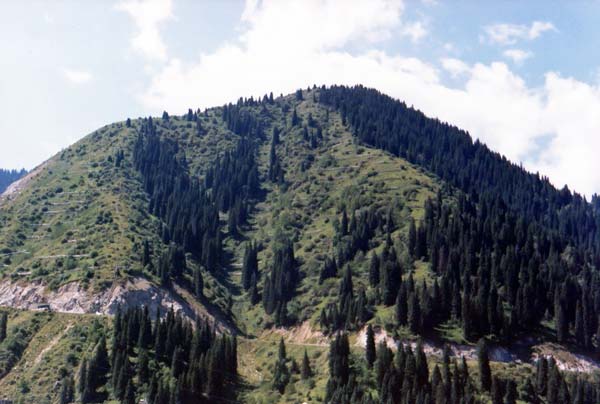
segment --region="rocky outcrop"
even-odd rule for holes
[[[0,305],[29,310],[43,309],[47,308],[52,311],[68,313],[93,313],[105,315],[114,315],[119,306],[123,308],[147,306],[152,314],[159,310],[164,313],[171,309],[182,314],[191,319],[202,317],[212,322],[217,329],[221,330],[228,327],[222,324],[207,312],[199,310],[174,291],[156,286],[144,278],[135,278],[114,284],[111,288],[96,294],[83,288],[79,283],[73,282],[62,286],[56,290],[49,290],[42,283],[36,282],[32,283],[14,282],[7,280],[0,282]]]

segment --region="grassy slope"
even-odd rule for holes
[[[259,256],[259,268],[264,273],[268,270],[271,260],[271,244],[276,231],[283,231],[295,240],[295,251],[303,277],[296,296],[289,306],[290,313],[298,317],[299,322],[307,321],[313,329],[318,330],[318,317],[322,308],[337,299],[338,279],[331,279],[319,285],[318,280],[320,268],[326,256],[333,254],[334,223],[339,217],[340,208],[347,204],[349,209],[374,205],[381,208],[394,207],[394,218],[398,228],[392,236],[394,240],[404,240],[408,229],[408,217],[418,219],[422,216],[424,201],[436,193],[440,185],[435,178],[402,159],[398,159],[383,151],[354,144],[352,134],[343,126],[340,115],[331,111],[328,115],[322,106],[312,101],[311,95],[305,93],[305,100],[299,103],[289,96],[283,101],[291,106],[286,115],[279,110],[271,111],[283,131],[277,153],[284,167],[287,186],[283,189],[274,184],[265,183],[267,197],[258,204],[250,229],[246,229],[243,239],[227,240],[227,244],[237,263],[242,263],[243,249],[240,244],[243,240],[256,240],[262,247]],[[327,342],[292,337],[292,331],[275,333],[268,331],[272,323],[259,304],[252,307],[243,294],[237,294],[233,310],[241,329],[253,338],[242,340],[239,351],[242,373],[248,388],[243,396],[246,402],[290,402],[319,401],[324,397],[328,371],[327,356],[329,347]],[[299,381],[289,388],[283,396],[271,391],[272,369],[277,356],[277,344],[282,334],[287,341],[288,355],[300,363],[306,347],[316,373],[312,382]],[[303,139],[300,127],[292,128],[290,122],[293,105],[305,124],[310,113],[324,130],[324,140],[312,151]],[[359,253],[352,264],[355,285],[366,285],[369,253]],[[266,142],[260,152],[262,173],[267,171],[270,145]],[[240,282],[240,267],[233,267],[229,277],[235,284]],[[379,251],[384,237],[380,235],[373,240],[373,251]],[[311,155],[313,162],[309,169],[302,171],[299,165]],[[424,277],[427,269],[420,265],[416,269],[420,277]],[[381,309],[384,318],[388,319],[389,309]],[[398,252],[405,249],[399,241]]]
[[[53,288],[72,281],[81,281],[101,290],[125,274],[140,270],[137,257],[131,254],[135,244],[145,239],[154,239],[157,246],[157,221],[146,213],[147,208],[146,197],[137,174],[131,164],[131,154],[139,122],[134,120],[132,128],[126,128],[123,123],[112,124],[98,130],[46,162],[40,174],[14,199],[0,207],[0,249],[3,253],[0,274],[15,279],[42,280]],[[220,120],[218,110],[214,110],[202,120],[207,133],[203,138],[196,135],[195,128],[191,123],[175,117],[166,122],[157,119],[159,129],[164,136],[179,141],[190,163],[190,172],[200,176],[205,166],[219,153],[232,147],[235,136],[224,128]],[[113,160],[118,150],[126,152],[122,167],[115,167]]]
[[[8,339],[15,334],[17,328],[23,328],[32,331],[32,337],[21,355],[20,359],[9,374],[0,380],[0,397],[10,397],[18,403],[22,402],[27,403],[33,402],[42,404],[55,402],[59,391],[59,382],[65,374],[70,373],[74,374],[82,353],[91,351],[99,330],[103,328],[109,323],[107,318],[93,315],[79,315],[52,313],[33,312],[10,310]],[[0,353],[5,348],[0,343]]]

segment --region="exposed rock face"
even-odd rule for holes
[[[62,286],[57,290],[49,290],[41,282],[14,282],[6,280],[0,282],[0,306],[6,306],[24,310],[42,310],[47,309],[62,313],[73,313],[77,314],[92,313],[103,315],[114,315],[119,307],[123,308],[147,306],[153,317],[158,309],[164,316],[171,308],[176,313],[180,313],[191,320],[201,318],[210,323],[216,331],[237,334],[238,330],[219,312],[206,307],[199,303],[178,285],[168,289],[153,284],[144,278],[133,278],[133,279],[113,284],[111,288],[96,294],[84,288],[77,282],[72,282]]]
[[[75,282],[64,285],[55,291],[49,290],[42,283],[32,283],[12,282],[8,280],[0,282],[0,306],[7,306],[15,308],[33,310],[43,307],[48,307],[53,311],[68,313],[94,313],[106,315],[114,315],[120,305],[122,308],[147,306],[153,315],[159,308],[163,314],[172,309],[191,319],[200,316],[212,322],[219,331],[229,327],[221,323],[208,313],[190,305],[185,299],[175,292],[157,286],[142,278],[134,278],[134,279],[115,284],[109,289],[98,294],[94,294]]]

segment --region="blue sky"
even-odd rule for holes
[[[248,1],[137,0],[91,1],[60,0],[2,2],[0,17],[0,106],[5,116],[0,121],[0,166],[31,168],[93,130],[108,122],[163,112],[180,113],[190,107],[209,107],[236,100],[240,96],[286,93],[311,84],[366,84],[421,108],[426,114],[454,123],[528,169],[547,175],[558,186],[565,185],[588,195],[600,191],[600,165],[594,151],[600,149],[600,37],[599,32],[600,1],[500,1],[496,2],[423,0],[352,0]]]

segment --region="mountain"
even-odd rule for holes
[[[0,392],[11,399],[41,402],[132,402],[143,397],[153,403],[188,402],[250,402],[421,403],[502,402],[593,403],[600,397],[596,381],[600,304],[598,200],[553,187],[546,178],[525,171],[454,126],[432,119],[396,100],[369,88],[334,86],[299,90],[288,96],[240,99],[237,103],[175,115],[127,120],[102,127],[30,172],[0,197],[0,301],[7,318],[0,317]]]
[[[16,181],[28,173],[25,169],[20,170],[12,170],[0,169],[0,193],[3,193],[9,185]]]

